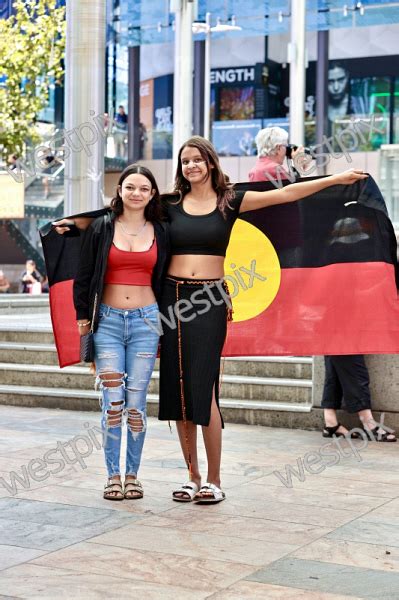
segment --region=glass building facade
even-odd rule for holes
[[[250,50],[245,65],[232,63],[227,66],[212,69],[211,82],[211,131],[212,139],[220,155],[241,156],[255,154],[254,137],[259,128],[275,123],[288,129],[289,105],[289,66],[286,62],[269,57],[265,49],[265,58],[252,63]],[[376,151],[382,144],[399,143],[399,106],[398,91],[399,56],[393,51],[386,56],[357,56],[353,51],[353,56],[339,59],[332,57],[329,63],[328,134],[337,136],[353,122],[361,121],[374,130],[352,151]],[[174,14],[169,12],[169,2],[165,0],[108,0],[107,56],[107,113],[116,114],[121,104],[128,112],[128,47],[157,44],[161,49],[174,42]],[[280,36],[282,44],[287,44],[291,23],[291,2],[287,0],[198,0],[196,20],[204,22],[206,13],[211,11],[211,23],[216,25],[216,20],[227,23],[234,19],[242,30],[212,35],[212,41],[235,40],[240,44],[246,37],[250,48],[251,40],[263,36],[265,40]],[[141,99],[140,114],[143,158],[170,158],[172,150],[173,108],[173,63],[169,73],[158,74],[154,67],[154,77],[146,77],[141,83]],[[307,32],[353,28],[360,29],[399,23],[399,7],[396,3],[384,1],[367,1],[350,5],[338,0],[308,0],[306,22]],[[310,60],[306,73],[306,145],[315,144],[316,76],[316,60]],[[111,138],[107,148],[108,156],[115,156],[115,145]],[[205,39],[202,34],[194,36],[195,40]]]

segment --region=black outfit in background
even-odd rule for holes
[[[182,279],[166,276],[160,307],[161,313],[171,321],[169,317],[176,302],[183,299],[193,305],[188,309],[181,307],[184,318],[178,327],[162,322],[163,333],[161,342],[159,420],[183,420],[183,404],[187,421],[200,425],[209,426],[213,387],[217,404],[219,407],[219,383],[220,359],[227,332],[228,309],[221,292],[214,284],[215,280],[207,280],[209,284],[193,279]],[[206,215],[190,215],[184,211],[182,204],[167,203],[166,209],[169,217],[172,255],[192,254],[225,256],[232,228],[238,216],[240,207],[245,191],[237,190],[229,203],[232,208],[226,207],[226,219],[218,208]],[[181,397],[180,378],[180,358],[181,358],[184,398]],[[210,301],[209,288],[216,302]]]
[[[20,293],[29,293],[30,291],[30,287],[33,283],[29,281],[23,281],[22,279],[28,274],[32,276],[37,282],[41,282],[41,277],[39,273],[35,270],[33,272],[29,273],[26,270],[22,273],[21,278],[20,289]]]
[[[371,408],[371,403],[369,385],[369,376],[363,355],[337,355],[335,356],[325,356],[325,370],[326,368],[323,396],[321,405],[323,409],[329,409],[340,410],[343,399],[347,412],[352,413]]]
[[[114,231],[115,214],[109,209],[106,214],[95,219],[86,230],[82,244],[78,271],[74,280],[73,294],[77,320],[93,320],[93,327],[95,332],[98,324],[98,308],[102,298],[108,255],[113,241]],[[152,289],[159,305],[162,283],[169,260],[169,241],[168,224],[154,221],[153,225],[157,247],[157,259],[152,276]],[[98,298],[96,315],[92,315],[96,293]]]

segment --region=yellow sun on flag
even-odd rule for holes
[[[234,313],[233,322],[244,321],[255,317],[264,311],[273,301],[276,296],[280,286],[281,276],[281,270],[277,254],[269,239],[256,227],[238,218],[233,228],[224,264],[225,268],[226,279],[232,299]]]

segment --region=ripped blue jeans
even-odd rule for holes
[[[126,475],[137,475],[140,464],[147,424],[146,407],[146,396],[156,357],[159,337],[156,331],[158,320],[158,305],[154,304],[140,308],[128,310],[116,309],[101,303],[99,310],[99,325],[94,337],[95,358],[97,381],[102,397],[102,423],[105,459],[109,477],[120,474],[120,452],[123,420],[127,420],[127,430]]]

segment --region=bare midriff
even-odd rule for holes
[[[117,284],[105,284],[102,299],[102,303],[117,309],[129,310],[150,305],[156,302],[154,294],[150,286],[141,286]]]
[[[221,279],[224,275],[224,256],[202,255],[188,255],[173,255],[168,270],[168,274],[174,277],[186,279]]]

